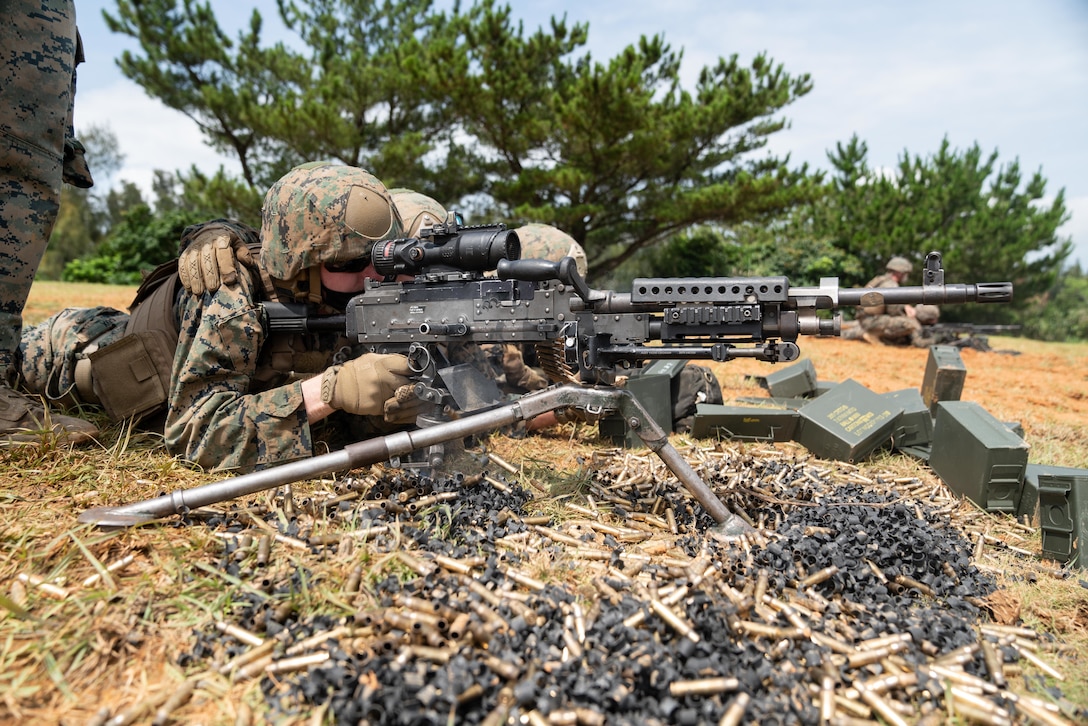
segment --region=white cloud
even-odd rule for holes
[[[238,162],[218,154],[206,144],[196,124],[186,116],[145,95],[141,88],[129,81],[120,79],[111,84],[88,90],[81,88],[78,93],[75,117],[77,131],[91,125],[107,126],[116,134],[125,160],[115,180],[128,180],[149,194],[155,170],[187,171],[192,164],[206,172],[212,172],[222,165],[233,172],[238,170]],[[93,158],[89,160],[93,172]]]

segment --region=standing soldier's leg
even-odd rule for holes
[[[22,326],[22,313],[34,277],[56,220],[62,177],[65,136],[70,124],[76,45],[75,13],[72,0],[0,0],[0,49],[4,50],[0,62],[0,156],[0,439],[13,430],[41,427],[44,411],[31,400],[15,394],[10,387]],[[65,417],[52,417],[53,428],[64,434]],[[73,432],[72,440],[86,440],[86,432]]]

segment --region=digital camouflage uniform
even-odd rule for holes
[[[81,59],[73,0],[0,0],[0,48],[3,52],[0,67],[0,249],[0,378],[7,378],[20,337],[23,309],[56,219],[62,180],[85,187],[92,184],[82,157],[82,148],[72,137],[72,109],[75,81],[75,66]],[[66,147],[69,159],[65,165]]]
[[[88,441],[99,433],[96,427],[83,420],[46,411],[37,399],[21,395],[10,387],[14,383],[17,349],[22,329],[22,315],[33,280],[43,256],[57,216],[62,181],[85,188],[93,184],[83,156],[83,148],[72,136],[72,111],[75,89],[75,66],[83,60],[72,0],[0,0],[0,153],[0,444],[41,441],[37,433],[50,428],[60,442],[76,444]]]
[[[270,333],[259,305],[270,297],[259,270],[239,265],[237,282],[196,296],[179,286],[174,311],[179,337],[174,357],[164,431],[165,444],[169,452],[208,469],[257,469],[314,454],[315,437],[305,411],[301,381],[327,369],[337,352],[351,353],[345,337],[333,334]],[[280,298],[309,299],[313,293],[311,271],[315,259],[338,260],[359,251],[361,243],[350,235],[396,238],[404,234],[395,210],[388,220],[343,218],[351,196],[357,194],[386,194],[380,182],[366,172],[374,187],[354,186],[340,196],[321,197],[298,186],[273,186],[266,198],[260,264]],[[100,308],[82,312],[64,312],[24,334],[23,361],[42,361],[44,349],[58,338],[69,343],[66,352],[53,351],[52,366],[56,370],[71,368],[70,359],[77,356],[71,341],[103,320],[108,336],[116,336],[116,326],[124,324],[124,314]],[[277,255],[267,254],[268,239],[290,238],[302,224],[324,231],[306,251],[288,249]],[[343,174],[360,175],[361,169],[317,166],[305,170],[309,180],[334,179]],[[39,385],[58,375],[50,371],[28,370],[27,384]],[[199,229],[186,231],[196,237]]]

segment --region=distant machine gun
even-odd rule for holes
[[[969,336],[978,335],[1014,335],[1021,331],[1020,325],[992,325],[984,323],[962,322],[937,322],[926,326],[926,330],[935,335],[940,342],[947,343],[959,340],[965,335]]]
[[[815,287],[792,287],[786,277],[638,278],[628,293],[591,289],[577,271],[575,260],[520,260],[520,239],[502,225],[464,228],[453,219],[414,238],[377,242],[371,251],[374,268],[387,279],[370,283],[348,303],[344,316],[314,317],[306,307],[266,303],[269,326],[277,330],[342,330],[365,351],[406,354],[416,375],[415,395],[434,406],[417,420],[418,429],[358,442],[339,451],[132,504],[88,510],[79,519],[107,526],[128,526],[303,479],[393,459],[427,448],[432,465],[442,459],[442,445],[554,411],[584,421],[618,413],[728,534],[739,534],[748,527],[720,501],[670,443],[666,434],[631,393],[609,384],[614,374],[660,359],[729,361],[743,356],[773,363],[798,359],[801,335],[838,336],[840,329],[839,307],[914,304],[998,303],[1011,301],[1012,283],[946,284],[938,251],[926,256],[921,286],[890,288],[839,288],[837,278],[825,278]],[[495,383],[468,364],[450,365],[449,346],[468,344],[534,343],[541,365],[557,385],[505,402]],[[411,281],[393,281],[400,275],[412,276]]]

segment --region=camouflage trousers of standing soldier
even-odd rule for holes
[[[23,330],[16,357],[15,371],[17,376],[17,385],[29,392],[64,405],[94,403],[95,399],[84,382],[81,390],[77,385],[77,364],[95,351],[123,337],[129,314],[107,307],[90,308],[69,308],[61,311],[40,324]]]
[[[73,0],[36,0],[32,2],[2,1],[3,21],[0,25],[0,108],[4,109],[0,117],[0,383],[9,376],[20,334],[23,308],[56,218],[63,175],[66,136],[71,136],[71,104],[78,47]]]

